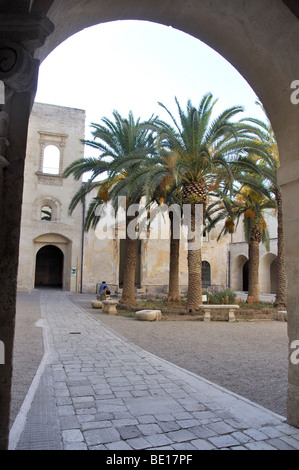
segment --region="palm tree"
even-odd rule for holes
[[[179,266],[180,242],[180,237],[177,231],[178,226],[181,222],[182,216],[182,207],[181,198],[176,188],[173,171],[174,160],[172,155],[168,151],[164,154],[158,153],[153,157],[148,158],[140,168],[139,171],[132,175],[130,184],[132,188],[142,187],[144,190],[149,219],[153,219],[156,215],[163,211],[164,207],[171,208],[168,213],[170,228],[170,245],[169,266],[168,301],[180,301]]]
[[[274,195],[276,201],[277,217],[277,290],[274,305],[279,308],[286,308],[286,276],[284,258],[284,245],[283,222],[282,196],[280,187],[278,183],[277,174],[277,170],[280,164],[278,147],[275,135],[273,129],[269,120],[266,122],[253,118],[248,118],[242,122],[248,125],[248,135],[253,131],[268,147],[268,153],[264,159],[260,160],[260,164],[267,168],[270,176],[270,187]],[[263,109],[261,102],[256,103]],[[252,124],[255,127],[252,129]]]
[[[269,251],[269,238],[266,221],[265,222],[264,213],[265,209],[270,209],[275,207],[275,203],[268,199],[251,190],[244,191],[240,196],[239,205],[239,210],[244,216],[244,228],[245,238],[248,244],[248,256],[249,260],[248,271],[248,297],[247,301],[255,302],[259,302],[259,248],[261,241],[265,244],[268,251]]]
[[[90,174],[87,184],[81,187],[73,197],[69,207],[70,215],[76,206],[89,193],[96,190],[96,194],[89,206],[86,217],[85,230],[96,226],[101,214],[98,210],[101,205],[111,201],[115,210],[119,211],[118,198],[122,196],[126,202],[126,212],[138,198],[138,193],[133,194],[128,191],[127,182],[129,175],[128,170],[124,169],[122,162],[124,158],[135,158],[135,165],[131,166],[131,171],[135,171],[139,161],[143,161],[147,155],[154,151],[154,141],[151,128],[153,116],[147,121],[135,120],[132,111],[129,112],[128,118],[124,118],[115,110],[113,114],[114,121],[104,117],[101,124],[91,123],[93,140],[82,140],[84,144],[93,148],[99,152],[97,157],[79,159],[68,166],[64,172],[64,177],[72,175],[78,180],[86,173]],[[120,302],[129,305],[135,305],[135,276],[136,254],[136,240],[128,235],[128,226],[133,217],[126,217],[126,252],[125,257],[126,261],[124,269],[123,290]],[[106,178],[99,180],[102,176]]]
[[[233,193],[228,194],[219,194],[219,198],[210,204],[207,210],[206,218],[208,222],[207,229],[209,231],[217,225],[220,221],[224,221],[224,225],[218,236],[218,240],[223,235],[228,233],[232,234],[240,220],[243,219],[243,226],[246,241],[248,244],[249,273],[247,302],[259,302],[259,246],[262,241],[269,252],[269,235],[265,218],[265,211],[276,207],[275,201],[271,199],[271,195],[263,185],[260,179],[260,190],[258,190],[258,185],[254,182],[254,189],[249,186],[244,186]]]
[[[181,220],[181,201],[177,194],[176,188],[174,184],[174,176],[172,171],[173,165],[173,157],[169,154],[162,155],[156,152],[155,154],[148,155],[144,161],[139,161],[139,166],[134,172],[131,167],[136,166],[136,159],[130,158],[124,162],[126,169],[130,176],[127,180],[127,187],[129,192],[133,194],[138,193],[140,199],[143,195],[145,199],[145,207],[147,210],[147,225],[148,235],[150,232],[151,224],[155,217],[162,212],[165,217],[164,208],[172,206],[173,210],[168,212],[170,227],[170,248],[169,271],[168,300],[176,301],[180,301],[179,274],[179,262],[180,238],[176,232],[177,224],[178,220]]]
[[[232,120],[244,108],[237,106],[228,109],[212,120],[212,115],[216,102],[211,93],[204,95],[197,110],[188,100],[186,112],[183,111],[177,99],[176,100],[179,118],[179,124],[172,114],[164,105],[159,103],[167,112],[171,119],[173,126],[160,120],[158,132],[158,144],[162,157],[166,151],[171,153],[173,160],[171,171],[174,177],[177,193],[181,198],[182,204],[189,205],[191,212],[191,222],[188,227],[188,235],[189,241],[194,234],[199,234],[201,229],[195,216],[196,208],[201,204],[204,214],[209,192],[224,184],[231,184],[233,176],[230,170],[230,162],[240,160],[246,165],[246,152],[255,150],[258,154],[262,153],[260,143],[253,139],[238,135],[241,126],[237,126]],[[197,310],[202,301],[201,246],[195,244],[195,249],[188,249],[188,291],[187,310],[191,312]]]

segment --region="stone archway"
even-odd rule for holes
[[[233,261],[231,267],[231,288],[236,291],[247,291],[248,289],[248,269],[247,272],[247,289],[245,288],[246,286],[246,278],[245,280],[246,273],[246,269],[245,267],[247,262],[247,267],[248,265],[248,259],[245,255],[239,254]]]
[[[288,281],[288,332],[290,345],[299,338],[299,294],[295,279],[299,278],[299,215],[296,207],[299,193],[299,132],[299,105],[290,100],[292,83],[299,78],[298,46],[299,36],[298,6],[291,0],[259,0],[248,2],[239,2],[235,0],[191,0],[187,2],[180,0],[160,0],[158,6],[147,0],[110,1],[86,0],[26,0],[13,2],[3,2],[0,30],[3,45],[1,50],[18,59],[11,62],[9,68],[0,68],[0,79],[6,83],[6,106],[1,107],[0,124],[1,139],[0,144],[0,256],[1,262],[0,283],[0,295],[2,302],[0,316],[7,359],[1,379],[0,416],[0,448],[7,448],[8,432],[9,394],[11,380],[16,288],[24,166],[28,121],[36,86],[39,62],[67,37],[84,28],[102,22],[124,19],[138,19],[157,22],[177,28],[203,41],[225,57],[243,76],[253,88],[264,106],[277,137],[281,160],[279,176],[283,199],[286,266]],[[288,421],[299,428],[299,367],[289,362]]]
[[[202,262],[202,285],[203,289],[206,289],[211,286],[211,266],[209,262],[204,260]]]
[[[71,240],[62,234],[54,233],[48,233],[36,237],[33,241],[33,254],[35,262],[35,270],[31,284],[32,288],[38,285],[59,286],[65,290],[74,290],[71,271],[72,249],[72,244]]]
[[[242,271],[242,289],[244,292],[248,292],[248,288],[249,278],[248,279],[249,271],[249,261],[246,261],[243,266]]]
[[[271,264],[270,267],[270,289],[271,289],[270,293],[272,294],[276,294],[277,292],[277,274],[278,266],[277,259],[274,259]]]
[[[54,245],[45,245],[44,247],[40,248],[36,255],[35,280],[35,287],[48,287],[63,288],[63,275],[64,257],[63,253],[59,248]]]
[[[277,270],[275,270],[275,263],[277,259],[276,255],[272,253],[268,253],[264,255],[260,261],[259,272],[259,287],[260,293],[270,294],[271,293],[276,293],[276,282]]]

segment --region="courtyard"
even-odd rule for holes
[[[17,422],[12,418],[11,445],[15,448],[45,448],[52,434],[51,448],[111,449],[118,446],[131,449],[165,446],[173,449],[186,448],[298,449],[298,430],[286,424],[284,416],[262,407],[187,370],[188,360],[184,361],[184,369],[165,360],[156,356],[126,339],[124,335],[125,329],[134,330],[132,319],[115,317],[125,323],[121,336],[89,312],[87,303],[83,309],[70,300],[64,291],[79,292],[73,284],[79,280],[80,265],[73,263],[72,237],[55,230],[44,230],[34,235],[34,255],[30,259],[34,263],[38,249],[55,242],[63,247],[66,278],[59,277],[57,285],[65,289],[54,294],[34,290],[22,299],[27,303],[24,324],[33,321],[18,331],[14,348],[16,280],[19,266],[30,272],[27,261],[19,263],[22,200],[34,209],[36,222],[56,224],[66,211],[60,211],[60,200],[45,192],[46,200],[37,200],[35,205],[22,198],[28,124],[36,90],[39,66],[56,47],[73,34],[95,24],[132,18],[155,22],[175,28],[203,41],[231,63],[250,85],[264,106],[276,136],[280,160],[277,182],[281,189],[284,209],[285,253],[288,324],[280,324],[278,328],[287,330],[287,347],[279,357],[288,358],[292,345],[298,342],[298,219],[297,215],[298,171],[298,108],[297,93],[298,75],[297,44],[299,11],[292,0],[279,0],[273,7],[271,0],[261,0],[244,3],[200,0],[192,3],[177,2],[174,9],[162,1],[159,8],[133,1],[125,5],[117,1],[112,6],[95,0],[84,1],[85,9],[80,1],[28,0],[20,2],[3,2],[2,49],[10,60],[14,57],[10,67],[1,70],[1,79],[5,85],[4,101],[1,106],[1,156],[0,161],[1,205],[1,344],[5,345],[5,362],[1,376],[0,425],[0,448],[8,448],[8,424],[11,389],[13,350],[15,354],[14,385],[19,386],[19,402],[23,406],[16,406],[14,390],[13,399]],[[222,358],[213,354],[219,344],[223,357],[236,358],[233,368],[219,367],[226,378],[236,369],[235,383],[240,375],[238,368],[246,369],[242,350],[250,358],[254,357],[246,346],[251,343],[253,352],[259,357],[252,369],[257,371],[260,364],[276,373],[278,342],[275,336],[267,338],[266,333],[243,337],[241,321],[226,327],[224,322],[211,322],[210,326],[199,322],[191,322],[202,344],[208,341],[212,328],[220,328],[210,350],[208,342],[195,361],[201,364],[205,352],[209,351],[210,366],[198,373],[208,374]],[[299,428],[298,383],[298,363],[290,360],[288,364],[287,393],[287,421]],[[63,154],[65,134],[45,128],[39,145],[56,144]],[[61,163],[57,177],[47,177],[32,160],[37,181],[60,188],[63,184]],[[189,297],[198,289],[188,306],[189,314],[201,299],[199,262],[196,282],[189,283]],[[270,271],[266,288],[282,288],[282,281],[275,282],[274,252],[263,263]],[[145,415],[147,397],[159,404],[160,413]],[[246,279],[245,260],[242,256],[237,263],[243,274],[238,290],[244,287]],[[240,329],[241,343],[235,347],[233,334],[228,331],[234,327]],[[184,197],[192,199],[190,179],[183,181]],[[204,197],[204,182],[194,181],[198,194],[195,199]],[[30,279],[29,290],[43,283],[44,278]],[[39,148],[31,153],[42,163],[43,149]],[[255,230],[255,247],[265,224]],[[170,396],[174,408],[167,414],[166,401]],[[252,322],[253,326],[268,324],[270,330],[275,322]],[[249,226],[254,214],[249,210],[246,215]],[[138,395],[142,406],[133,409]],[[131,424],[119,423],[119,419],[128,419]],[[99,426],[105,413],[106,425]],[[269,380],[266,374],[258,385]],[[163,440],[157,441],[154,428]],[[255,288],[254,297],[259,289],[256,281]],[[199,344],[194,339],[195,353]],[[173,345],[177,337],[173,330]]]
[[[132,410],[141,416],[143,411],[138,411],[138,399],[149,395],[156,398],[158,384],[153,385],[149,392],[145,380],[148,364],[140,362],[142,357],[159,363],[159,358],[163,361],[157,369],[167,368],[168,378],[175,381],[175,373],[186,374],[188,386],[184,386],[184,392],[192,395],[192,404],[183,427],[183,418],[178,426],[172,423],[176,430],[195,427],[194,417],[189,414],[198,412],[199,403],[194,404],[201,394],[193,389],[188,380],[198,381],[202,389],[202,400],[207,392],[204,387],[212,387],[218,397],[237,397],[237,403],[254,408],[247,410],[243,417],[244,409],[238,410],[234,420],[248,419],[247,412],[253,422],[255,413],[266,413],[267,419],[280,421],[280,425],[285,422],[287,392],[287,322],[269,321],[242,321],[234,323],[215,321],[208,324],[199,321],[181,321],[139,322],[133,318],[103,314],[102,312],[91,309],[90,302],[94,297],[92,294],[75,294],[50,289],[37,289],[30,293],[18,293],[15,353],[14,353],[14,375],[12,388],[11,426],[15,435],[13,424],[16,419],[18,432],[24,428],[24,434],[18,436],[20,448],[60,448],[59,435],[64,443],[63,448],[87,448],[80,437],[78,442],[69,443],[67,437],[73,428],[79,436],[92,436],[91,430],[106,427],[111,430],[112,422],[124,425],[122,432],[129,432],[129,426],[143,426],[136,416],[130,420],[126,409],[120,407],[121,396],[131,400]],[[171,449],[219,448],[206,440],[193,435],[189,440],[170,444],[169,435],[159,427],[159,418],[153,418],[152,439],[157,445],[163,443],[175,446]],[[206,418],[200,425],[219,422],[225,416],[225,429],[229,429],[227,442],[234,448],[242,444],[234,440],[232,434],[240,431],[237,428],[228,427],[228,421],[233,422],[231,403],[227,409],[226,398],[212,420]],[[38,424],[44,415],[43,409],[47,409],[46,419],[58,412],[55,438],[48,435],[45,441],[44,431],[40,437],[37,436],[41,431]],[[271,445],[270,436],[245,448],[281,448],[282,445],[289,450],[293,448],[290,443],[274,440]],[[112,377],[121,362],[126,369],[124,380],[132,380],[134,392],[128,387],[119,386],[117,379]],[[34,391],[31,384],[48,348],[48,360]],[[103,449],[128,449],[129,443],[120,439],[114,448],[112,443],[97,443]],[[109,412],[94,414],[94,399],[110,404]],[[30,407],[27,402],[26,421],[24,421],[24,402],[31,396]],[[111,363],[109,342],[112,341],[115,356]],[[177,382],[171,393],[183,393]],[[124,347],[133,352],[134,361],[128,352],[118,354]],[[114,382],[113,395],[104,384],[104,377],[112,388]],[[46,381],[54,377],[54,394],[51,394],[51,382]],[[287,426],[286,428],[297,436],[298,430]],[[132,379],[132,371],[144,378]],[[26,438],[26,426],[32,430]],[[212,433],[211,438],[224,436]],[[208,412],[207,402],[202,410]],[[72,390],[80,394],[72,396]],[[146,449],[149,445],[141,440]],[[202,417],[210,415],[203,412]],[[264,426],[257,420],[259,427]],[[110,435],[116,439],[113,431]],[[74,406],[74,414],[70,411]],[[190,400],[185,397],[183,402]]]

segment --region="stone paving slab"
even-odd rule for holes
[[[14,449],[117,450],[167,449],[172,450],[250,449],[255,450],[299,449],[299,429],[287,425],[284,418],[266,409],[147,352],[114,333],[90,315],[69,301],[65,292],[59,291],[44,291],[41,295],[41,309],[44,327],[47,362],[21,432],[19,441],[10,447]]]

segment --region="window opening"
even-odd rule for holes
[[[59,174],[60,172],[60,152],[59,148],[54,145],[49,145],[45,147],[43,157],[43,167],[42,169],[43,173],[52,174]]]

